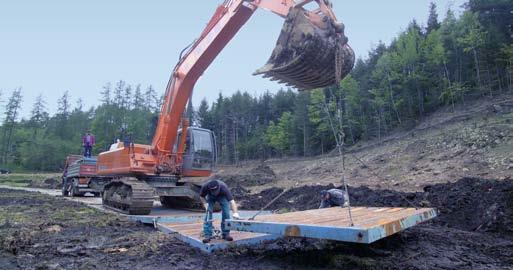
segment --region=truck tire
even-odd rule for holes
[[[62,196],[66,197],[70,195],[69,194],[68,182],[64,177],[62,180],[62,186],[61,190]]]
[[[81,197],[85,194],[81,192],[80,193],[78,186],[77,188],[78,182],[77,178],[76,180],[75,178],[70,185],[70,196],[73,197]]]

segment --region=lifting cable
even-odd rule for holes
[[[326,103],[325,99],[323,99],[324,107],[330,123],[331,128],[335,137],[339,154],[342,159],[342,180],[345,190],[347,197],[349,216],[351,220],[352,225],[354,227],[351,214],[351,208],[348,189],[347,184],[345,180],[345,152],[344,150],[345,134],[343,130],[343,118],[340,114],[340,108],[338,108],[339,104],[337,102],[337,110],[339,111],[339,115],[338,115],[341,127],[340,128],[341,130],[337,133],[334,126],[328,106]],[[342,91],[340,85],[343,62],[343,60],[340,56],[343,48],[341,40],[337,40],[338,45],[336,49],[335,56],[335,86],[337,90]],[[350,152],[348,153],[361,164],[368,169],[370,173],[378,179],[382,178],[377,173],[361,159],[357,157],[354,153]],[[420,208],[416,205],[403,194],[399,193],[400,197],[413,207],[416,209]],[[392,189],[389,182],[385,181],[386,184],[389,190],[393,190]],[[330,93],[332,97],[335,97],[331,90],[330,88]]]
[[[337,108],[339,111],[339,115],[338,115],[341,126],[339,132],[336,131],[328,106],[325,99],[323,99],[323,103],[326,114],[327,114],[329,123],[336,141],[339,156],[342,160],[342,174],[341,178],[345,191],[344,198],[347,203],[348,214],[351,223],[351,227],[354,227],[354,223],[352,215],[352,211],[348,186],[346,181],[345,164],[345,152],[344,150],[345,134],[343,130],[343,118],[340,114],[339,104],[337,102]],[[341,91],[340,82],[342,79],[342,69],[344,64],[343,59],[341,56],[343,48],[342,40],[338,37],[336,42],[338,44],[335,51],[335,81],[334,85],[337,90]],[[292,188],[284,189],[284,190],[263,207],[253,216],[248,220],[253,220],[266,209],[280,198]],[[379,175],[361,159],[357,157],[353,152],[348,152],[351,156],[365,167],[369,169],[369,172],[377,178],[380,179]],[[398,194],[407,202],[416,209],[419,208],[402,194]],[[391,190],[390,184],[386,180],[387,187]],[[334,95],[330,89],[331,96],[334,97]],[[297,187],[300,182],[296,182]]]
[[[345,179],[345,152],[343,147],[344,145],[345,132],[341,131],[337,133],[333,124],[331,123],[333,122],[327,105],[324,100],[324,106],[332,130],[335,137],[338,150],[339,154],[342,158],[342,166],[343,170],[342,181],[346,191],[348,197],[349,211],[351,211],[350,208],[349,195]],[[349,152],[350,155],[364,167],[368,169],[371,174],[378,179],[382,178],[376,173],[374,169],[369,166],[360,158],[353,153]],[[415,209],[419,209],[420,208],[403,194],[398,192],[398,195]],[[385,180],[388,190],[393,190],[389,182]]]
[[[351,224],[351,228],[352,226],[353,228],[354,224],[352,216],[352,212],[348,187],[345,176],[345,153],[343,148],[345,137],[345,135],[343,131],[337,132],[336,131],[334,126],[333,123],[329,109],[324,99],[323,98],[323,103],[325,111],[328,116],[329,123],[336,141],[337,147],[339,154],[339,155],[342,160],[342,183],[344,187],[345,191],[344,197],[345,201],[346,199],[348,212]]]
[[[349,193],[348,186],[346,181],[345,164],[345,156],[344,147],[345,135],[343,129],[343,119],[339,112],[340,131],[337,132],[333,123],[329,109],[325,99],[323,99],[323,102],[326,113],[328,116],[329,121],[333,134],[335,138],[339,155],[342,160],[342,183],[344,187],[345,191],[344,198],[347,203],[348,214],[351,222],[351,227],[354,227],[354,223],[353,219]],[[335,66],[335,87],[340,91],[340,82],[342,79],[342,68],[344,64],[344,60],[342,56],[343,45],[342,40],[340,35],[337,35],[335,53],[335,60],[334,58]],[[339,106],[337,102],[337,109],[340,110]],[[331,93],[332,97],[335,96]]]

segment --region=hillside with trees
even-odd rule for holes
[[[359,59],[352,73],[341,82],[339,86],[307,92],[283,89],[274,94],[265,92],[255,97],[242,90],[230,96],[219,95],[213,103],[189,104],[187,114],[194,124],[214,131],[217,137],[219,159],[221,163],[232,164],[244,160],[292,156],[313,156],[331,151],[340,143],[351,145],[363,140],[380,140],[398,129],[410,129],[436,110],[445,106],[453,107],[479,98],[513,92],[513,3],[509,0],[471,0],[459,18],[451,10],[439,17],[435,4],[431,5],[426,26],[413,21],[389,44],[380,43],[363,59]],[[97,139],[95,154],[104,150],[124,133],[128,133],[134,142],[150,143],[156,125],[161,98],[151,86],[131,85],[121,81],[103,86],[101,104],[94,108],[85,108],[79,98],[76,102],[65,91],[58,102],[57,114],[49,115],[45,97],[41,94],[32,105],[31,116],[20,120],[20,108],[23,103],[23,92],[21,88],[0,96],[3,101],[3,115],[0,133],[0,166],[18,170],[59,171],[66,154],[81,153],[81,137],[89,128]]]

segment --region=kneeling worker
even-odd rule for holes
[[[346,207],[348,204],[346,198],[345,192],[339,189],[331,189],[329,190],[325,190],[321,191],[321,203],[319,209],[324,208],[328,208],[337,206]]]
[[[233,218],[238,219],[240,218],[236,204],[230,191],[225,183],[219,180],[213,179],[203,185],[200,191],[200,196],[205,208],[207,212],[205,218],[203,231],[204,235],[203,243],[209,243],[213,235],[212,214],[214,210],[214,206],[217,201],[220,204],[222,209],[222,215],[221,230],[223,239],[227,241],[233,241],[233,238],[229,235],[230,231],[225,228],[225,220],[230,219],[230,205],[233,212]]]

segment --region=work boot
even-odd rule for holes
[[[211,239],[212,238],[205,238],[201,241],[205,244],[210,243]]]
[[[227,235],[223,236],[223,239],[227,241],[233,241],[233,237],[230,236],[230,235]]]

